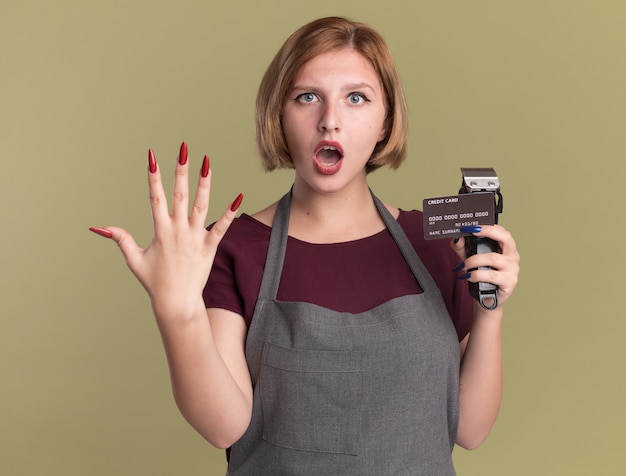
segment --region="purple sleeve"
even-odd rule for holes
[[[213,266],[203,293],[203,299],[207,308],[219,308],[228,310],[244,317],[249,327],[259,290],[269,241],[270,229],[258,223],[244,213],[233,222],[219,245]]]

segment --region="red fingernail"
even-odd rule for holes
[[[237,197],[232,204],[230,208],[231,211],[235,211],[238,209],[242,202],[244,197],[243,194],[240,193]]]
[[[182,142],[181,147],[180,145],[179,156],[178,161],[180,165],[184,165],[187,163],[188,159],[188,148],[186,142]]]
[[[155,173],[157,170],[157,164],[152,149],[149,149],[148,159],[150,173]]]
[[[111,231],[102,228],[94,227],[90,227],[89,230],[101,236],[106,238],[111,239],[113,235]]]
[[[203,177],[207,177],[210,169],[210,161],[208,155],[205,155],[203,161],[201,171],[201,176]]]

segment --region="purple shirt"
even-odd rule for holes
[[[343,312],[357,313],[365,311],[396,297],[423,292],[387,229],[372,236],[348,242],[329,244],[312,244],[289,237],[277,299],[281,301],[302,301]],[[243,316],[249,328],[257,299],[268,247],[271,228],[243,213],[231,225],[220,245],[203,296],[207,308],[222,308]],[[459,341],[467,335],[472,325],[472,299],[468,292],[467,282],[457,280],[452,270],[460,262],[447,240],[423,240],[422,212],[400,210],[398,221],[440,290],[445,304],[456,328]]]

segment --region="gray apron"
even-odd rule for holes
[[[252,420],[247,431],[231,449],[227,475],[401,476],[406,475],[450,476],[455,474],[451,456],[458,426],[459,346],[456,332],[437,287],[399,225],[380,201],[374,197],[377,208],[424,293],[395,298],[368,311],[356,314],[339,312],[304,302],[281,302],[276,300],[287,244],[291,192],[279,201],[273,224],[261,288],[246,343],[246,356],[254,388]]]

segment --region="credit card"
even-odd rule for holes
[[[461,233],[460,228],[466,226],[491,225],[495,224],[495,201],[493,192],[478,192],[441,197],[423,199],[424,238],[427,240],[449,238],[457,236],[467,235],[467,233]]]

